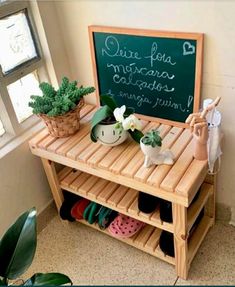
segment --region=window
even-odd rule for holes
[[[40,45],[33,22],[28,1],[0,1],[0,37],[1,41],[0,50],[0,131],[0,147],[1,143],[2,135],[6,134],[12,138],[20,134],[40,120],[37,117],[32,115],[32,111],[28,104],[31,95],[40,95],[39,83],[43,80],[48,79],[42,56]]]

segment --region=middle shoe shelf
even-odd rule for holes
[[[169,223],[161,220],[159,208],[150,214],[139,211],[138,206],[138,191],[98,177],[67,167],[65,167],[59,172],[58,177],[61,188],[68,191],[98,203],[121,213],[146,223],[150,225],[172,233],[174,233],[174,228],[173,223]],[[207,200],[211,192],[211,186],[208,184],[203,184],[203,187],[197,200],[188,209],[188,213],[189,225],[192,225],[203,206]]]

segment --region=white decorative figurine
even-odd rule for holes
[[[140,145],[141,149],[145,156],[144,167],[149,167],[154,164],[158,165],[163,164],[171,165],[174,163],[173,159],[173,155],[171,151],[170,150],[166,150],[162,152],[160,152],[161,150],[162,140],[159,134],[159,130],[153,129],[145,134],[141,139],[140,141]]]

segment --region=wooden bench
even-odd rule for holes
[[[57,139],[49,135],[45,128],[29,142],[32,153],[41,158],[58,211],[63,201],[62,189],[74,193],[142,221],[146,223],[145,227],[131,238],[121,240],[169,263],[175,265],[177,275],[186,280],[189,268],[194,257],[209,228],[213,225],[215,218],[215,199],[216,177],[207,177],[207,161],[198,161],[193,158],[193,148],[192,135],[188,129],[181,128],[153,122],[143,121],[144,132],[154,127],[158,127],[163,140],[162,145],[163,149],[169,148],[174,153],[175,161],[173,166],[164,165],[147,168],[143,167],[144,157],[138,144],[130,139],[118,146],[114,147],[104,146],[98,143],[93,143],[90,139],[90,129],[89,122],[96,107],[87,104],[81,111],[81,126],[79,131],[71,137]],[[158,209],[151,214],[146,214],[138,210],[138,190],[172,202],[173,223],[163,222],[160,218],[160,214]],[[158,246],[160,236],[162,229],[174,234],[175,258],[171,257],[164,254]],[[205,214],[190,239],[188,239],[189,231],[203,207],[205,207]],[[55,163],[63,164],[64,168],[58,173],[56,172]],[[200,186],[202,191],[196,200],[190,205]],[[88,226],[101,230],[94,223]]]

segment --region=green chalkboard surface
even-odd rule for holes
[[[202,60],[202,34],[190,33],[177,33],[115,28],[106,27],[90,26],[90,35],[95,77],[98,94],[109,94],[113,96],[119,106],[124,104],[134,108],[136,113],[143,115],[174,122],[184,123],[189,114],[198,110],[200,93],[201,72]]]

